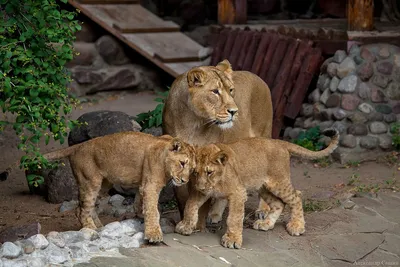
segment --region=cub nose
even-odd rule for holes
[[[227,110],[229,114],[230,113],[233,117],[238,111],[238,109],[229,109]]]

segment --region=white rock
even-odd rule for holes
[[[65,231],[67,232],[60,233],[64,239],[67,246],[72,243],[75,243],[80,242],[85,240],[84,234],[82,232],[78,231]]]
[[[363,103],[359,105],[358,108],[361,112],[368,114],[372,112],[373,110],[374,112],[374,108],[369,104],[367,103]]]
[[[76,200],[72,200],[70,201],[64,201],[61,205],[59,209],[59,212],[63,212],[72,210],[76,209],[79,205],[79,202]]]
[[[125,199],[122,195],[116,194],[112,196],[111,196],[109,200],[109,204],[110,204],[115,207],[121,206],[124,199]]]
[[[137,233],[133,236],[131,237],[133,238],[137,240],[138,240],[138,241],[140,245],[144,244],[144,234],[143,232],[139,232]]]
[[[63,236],[59,233],[54,231],[47,233],[47,240],[57,246],[61,248],[64,248],[66,244],[66,243]]]
[[[356,64],[352,58],[350,57],[346,57],[340,64],[337,69],[337,75],[339,78],[343,78],[345,77],[351,73],[356,70]]]
[[[0,258],[0,267],[3,267],[3,262]]]
[[[330,92],[334,92],[336,91],[340,81],[337,77],[333,77],[331,80],[329,87],[329,89],[332,91]]]
[[[121,225],[126,226],[132,229],[132,231],[136,233],[137,232],[144,231],[144,224],[138,220],[136,219],[130,219],[122,221],[121,220]]]
[[[30,267],[25,259],[21,259],[11,260],[3,259],[3,267]]]
[[[27,239],[30,240],[32,242],[36,249],[45,249],[49,244],[48,240],[41,234],[37,234]]]
[[[21,247],[20,247],[15,244],[11,242],[4,242],[2,246],[0,251],[0,255],[5,258],[12,259],[14,259],[18,257],[22,254],[22,250]]]
[[[355,75],[350,75],[348,76],[347,76],[341,80],[338,86],[338,90],[343,93],[350,93],[354,92],[358,84],[358,77]]]
[[[89,261],[90,259],[89,252],[90,252],[86,245],[83,243],[76,243],[70,246],[69,246],[71,258],[75,261]]]
[[[111,238],[111,239],[122,236],[129,233],[133,234],[135,231],[131,228],[124,224],[122,224],[119,222],[113,222],[108,224],[101,229],[99,234],[100,234],[101,237]]]
[[[53,244],[49,244],[49,245],[46,249],[39,252],[38,254],[41,256],[45,256],[45,257],[50,264],[62,264],[70,260],[71,260],[67,249],[62,249]]]
[[[36,257],[27,256],[23,258],[25,259],[28,264],[27,266],[32,267],[41,267],[46,266],[46,262],[45,258],[41,257],[38,258]]]
[[[106,238],[107,237],[102,237],[90,243],[93,245],[95,245],[102,251],[107,251],[120,247],[120,244],[118,240],[114,239]]]
[[[81,232],[82,233],[85,240],[89,240],[92,241],[97,239],[100,238],[100,237],[97,231],[94,230],[89,228],[83,228],[78,232]]]

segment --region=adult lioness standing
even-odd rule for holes
[[[176,78],[170,89],[169,95],[165,103],[163,114],[163,133],[180,138],[186,142],[197,145],[231,142],[248,137],[271,137],[273,113],[270,90],[266,83],[256,75],[246,71],[233,71],[227,59],[214,66],[195,67]],[[227,204],[227,200],[217,200],[209,212],[209,218],[214,224],[222,219],[223,212]],[[179,209],[182,217],[188,194],[187,186],[174,189]],[[259,217],[264,217],[268,208],[267,204],[261,199],[257,212]]]

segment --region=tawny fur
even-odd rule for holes
[[[195,166],[195,152],[192,146],[170,136],[155,137],[148,134],[137,132],[122,132],[100,137],[63,149],[45,154],[44,157],[49,160],[53,160],[68,157],[73,172],[78,184],[80,205],[77,214],[83,228],[95,229],[102,226],[94,208],[96,199],[102,186],[103,180],[107,180],[111,184],[116,184],[131,188],[139,187],[140,196],[136,197],[134,205],[136,210],[141,213],[143,204],[143,212],[145,223],[145,238],[152,242],[160,242],[163,238],[159,223],[158,200],[161,189],[171,180],[175,186],[179,186],[187,183],[191,172]]]
[[[192,179],[189,183],[191,189],[184,213],[184,218],[176,227],[176,232],[186,235],[191,234],[196,225],[198,218],[198,209],[205,201],[214,196],[226,198],[229,203],[229,214],[227,220],[227,231],[220,241],[222,245],[229,248],[240,248],[242,244],[242,236],[244,213],[244,205],[247,198],[247,190],[254,189],[259,190],[259,194],[269,206],[269,211],[266,217],[255,221],[253,228],[266,231],[273,228],[283,209],[285,204],[289,206],[291,211],[291,217],[287,225],[287,231],[292,235],[299,235],[305,233],[305,224],[302,206],[301,193],[293,188],[290,177],[290,155],[295,155],[302,158],[313,159],[321,158],[330,155],[338,145],[339,136],[337,130],[326,130],[326,134],[332,137],[330,145],[324,150],[315,152],[285,141],[262,138],[253,138],[245,139],[229,144],[212,144],[196,148],[197,167],[195,171],[196,179]]]
[[[229,62],[225,59],[216,66],[206,66],[193,68],[176,78],[171,87],[163,112],[163,130],[165,134],[178,137],[191,144],[200,145],[231,142],[250,137],[271,137],[273,113],[270,90],[266,83],[256,75],[246,71],[233,71]],[[226,201],[219,199],[208,213],[212,222],[217,222],[222,219],[222,214],[226,206]],[[185,203],[188,197],[188,188],[184,187],[174,188],[182,218]],[[268,211],[268,206],[261,200],[258,212]],[[233,117],[227,110],[237,110]],[[207,212],[206,208],[200,213]],[[201,218],[206,217],[202,214]],[[199,224],[203,227],[204,223]]]

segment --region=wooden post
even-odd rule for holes
[[[348,20],[348,31],[371,31],[374,27],[373,22],[374,22],[373,18],[374,8],[374,0],[348,0],[347,10]]]
[[[221,24],[245,24],[247,21],[247,0],[218,0],[218,23]]]

